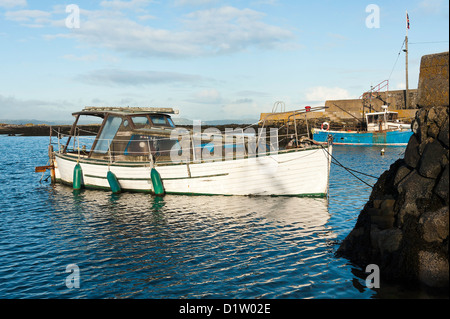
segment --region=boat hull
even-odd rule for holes
[[[329,131],[321,129],[313,129],[313,139],[320,143],[326,143],[329,134],[333,136],[333,144],[338,145],[350,145],[373,146],[379,145],[380,146],[406,146],[413,132],[411,130],[399,131],[363,132]]]
[[[228,160],[199,163],[160,165],[154,166],[160,175],[166,194],[226,195],[261,195],[284,196],[304,196],[323,197],[327,195],[329,174],[331,159],[331,146],[304,150],[300,149],[279,152],[278,154]],[[56,153],[55,158],[55,170],[57,182],[73,185],[73,172],[78,160],[82,170],[84,187],[96,189],[111,189],[107,179],[108,169],[115,174],[122,190],[154,193],[152,184],[150,163],[113,163],[108,165],[107,161],[78,158],[74,155]]]

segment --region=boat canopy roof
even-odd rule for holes
[[[83,110],[78,112],[72,113],[73,116],[82,115],[86,115],[97,116],[103,118],[108,114],[112,114],[121,116],[128,115],[136,115],[159,114],[178,114],[178,110],[174,110],[173,108],[144,107],[92,107],[87,106]]]

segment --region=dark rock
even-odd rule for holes
[[[421,144],[427,137],[427,132],[428,130],[427,125],[427,121],[428,109],[419,109],[416,114],[415,121],[417,124],[416,133],[419,144]]]
[[[427,135],[433,138],[437,138],[440,131],[438,125],[435,123],[431,123],[428,128]]]
[[[392,229],[381,230],[378,235],[378,246],[382,255],[386,254],[387,253],[392,253],[398,250],[400,246],[402,238],[403,238],[402,232],[400,229],[396,228],[392,228]]]
[[[449,118],[447,117],[445,122],[442,127],[439,134],[438,135],[438,140],[442,142],[448,149],[449,147]]]
[[[398,184],[398,189],[399,193],[405,195],[405,200],[408,201],[415,202],[416,199],[421,198],[425,198],[430,196],[434,186],[435,182],[433,179],[427,178],[420,175],[417,171],[414,171],[408,175],[403,181]]]
[[[381,203],[380,210],[380,215],[383,216],[394,216],[395,212],[394,213],[395,202],[397,202],[393,199],[386,199]]]
[[[448,122],[448,107],[435,107],[430,109],[430,113],[432,110],[436,114],[433,119],[433,120],[437,125],[439,129],[442,129],[443,125],[447,120]]]
[[[449,235],[449,206],[440,209],[436,211],[429,212],[425,212],[420,218],[419,222],[422,227],[423,239],[428,242],[441,242],[446,239]]]
[[[446,151],[438,140],[434,140],[433,142],[427,143],[424,149],[420,162],[419,172],[422,176],[430,178],[436,178],[441,171],[441,163],[442,157],[445,157],[445,153]]]
[[[381,230],[389,229],[393,227],[394,226],[395,218],[392,216],[371,216],[371,223],[374,225],[379,226],[377,227]]]
[[[418,164],[420,159],[419,148],[419,143],[416,135],[414,133],[410,138],[407,147],[405,151],[404,160],[406,164],[407,165],[412,168],[416,168]]]
[[[431,137],[427,137],[426,139],[422,140],[422,141],[418,148],[419,154],[421,156],[422,156],[424,151],[428,144],[429,144],[435,141],[435,139]]]
[[[401,182],[411,171],[412,170],[405,165],[400,167],[399,168],[396,174],[394,181],[394,185],[396,185],[397,186],[399,182]]]
[[[436,194],[442,199],[443,199],[448,206],[449,202],[449,165],[447,164],[443,171],[439,180],[435,187],[434,192]]]
[[[431,287],[435,287],[439,288],[448,287],[449,283],[449,270],[448,255],[447,258],[437,253],[428,251],[420,251],[418,255],[419,263],[419,271],[418,275],[421,282]]]

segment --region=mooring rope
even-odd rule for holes
[[[342,164],[331,154],[328,151],[323,145],[319,144],[335,162],[330,162],[343,168],[347,171],[353,176],[360,181],[371,188],[373,188],[373,185],[368,184],[368,183],[353,173],[353,172],[368,176],[369,177],[370,177],[378,179],[378,177],[361,172],[355,170],[350,168],[346,167]]]

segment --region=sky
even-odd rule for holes
[[[270,112],[277,101],[284,101],[286,111],[324,105],[326,100],[358,98],[373,85],[389,79],[389,90],[405,89],[405,54],[402,50],[406,33],[406,10],[409,16],[409,89],[417,88],[421,56],[449,50],[449,2],[445,0],[386,0],[352,1],[251,0],[243,1],[199,0],[117,0],[90,1],[0,0],[0,119],[27,119],[61,121],[72,121],[72,114],[87,106],[119,106],[170,107],[180,110],[179,117],[195,120],[249,119],[257,121],[263,112]]]

